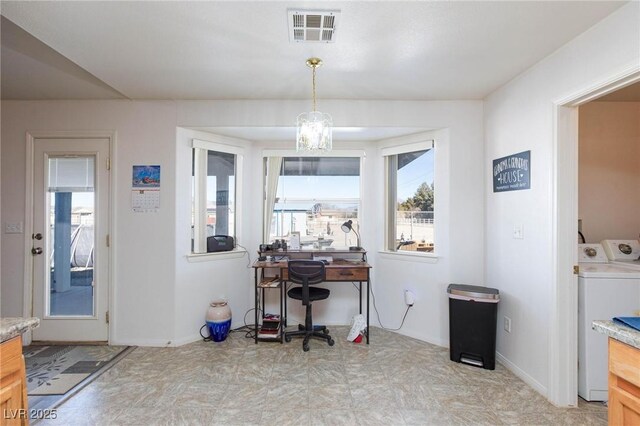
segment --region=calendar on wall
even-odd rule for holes
[[[132,210],[135,212],[158,212],[160,205],[160,165],[134,165],[132,168]]]

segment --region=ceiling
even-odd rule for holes
[[[625,3],[612,1],[468,2],[389,2],[326,1],[270,2],[123,2],[101,1],[79,2],[20,2],[2,1],[2,99],[284,99],[309,99],[311,94],[311,71],[304,65],[307,58],[317,56],[325,60],[317,75],[319,105],[325,99],[436,100],[481,99],[569,41]],[[288,40],[287,9],[318,9],[341,10],[334,43],[293,43]]]

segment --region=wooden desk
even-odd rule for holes
[[[281,337],[280,342],[284,341],[284,330],[287,318],[286,297],[285,290],[288,279],[288,260],[279,260],[285,257],[291,260],[304,259],[311,259],[315,256],[331,256],[334,260],[325,265],[326,282],[357,282],[359,294],[359,313],[362,314],[362,284],[366,282],[366,322],[367,328],[365,336],[367,345],[369,342],[370,280],[370,271],[371,267],[366,261],[366,250],[324,250],[292,250],[280,252],[259,252],[259,256],[267,256],[267,260],[273,256],[276,260],[258,261],[254,262],[253,266],[255,273],[255,298],[254,302],[255,312],[255,343],[258,343],[258,309],[260,301],[260,292],[267,288],[278,288],[280,292],[280,301]],[[269,283],[269,278],[264,275],[266,270],[275,270],[279,280]],[[264,296],[262,306],[264,314]]]

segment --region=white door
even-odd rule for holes
[[[33,341],[108,341],[109,252],[108,247],[109,222],[109,158],[110,138],[71,139],[35,138],[33,150],[33,229],[32,240],[33,270],[33,315],[41,319],[40,327],[33,331]]]

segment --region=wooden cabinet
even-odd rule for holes
[[[611,338],[609,338],[609,399],[608,403],[609,411],[609,425],[615,426],[622,425],[640,425],[640,350]]]
[[[0,344],[0,425],[28,425],[27,395],[25,365],[24,358],[22,352],[22,342],[21,335]]]

